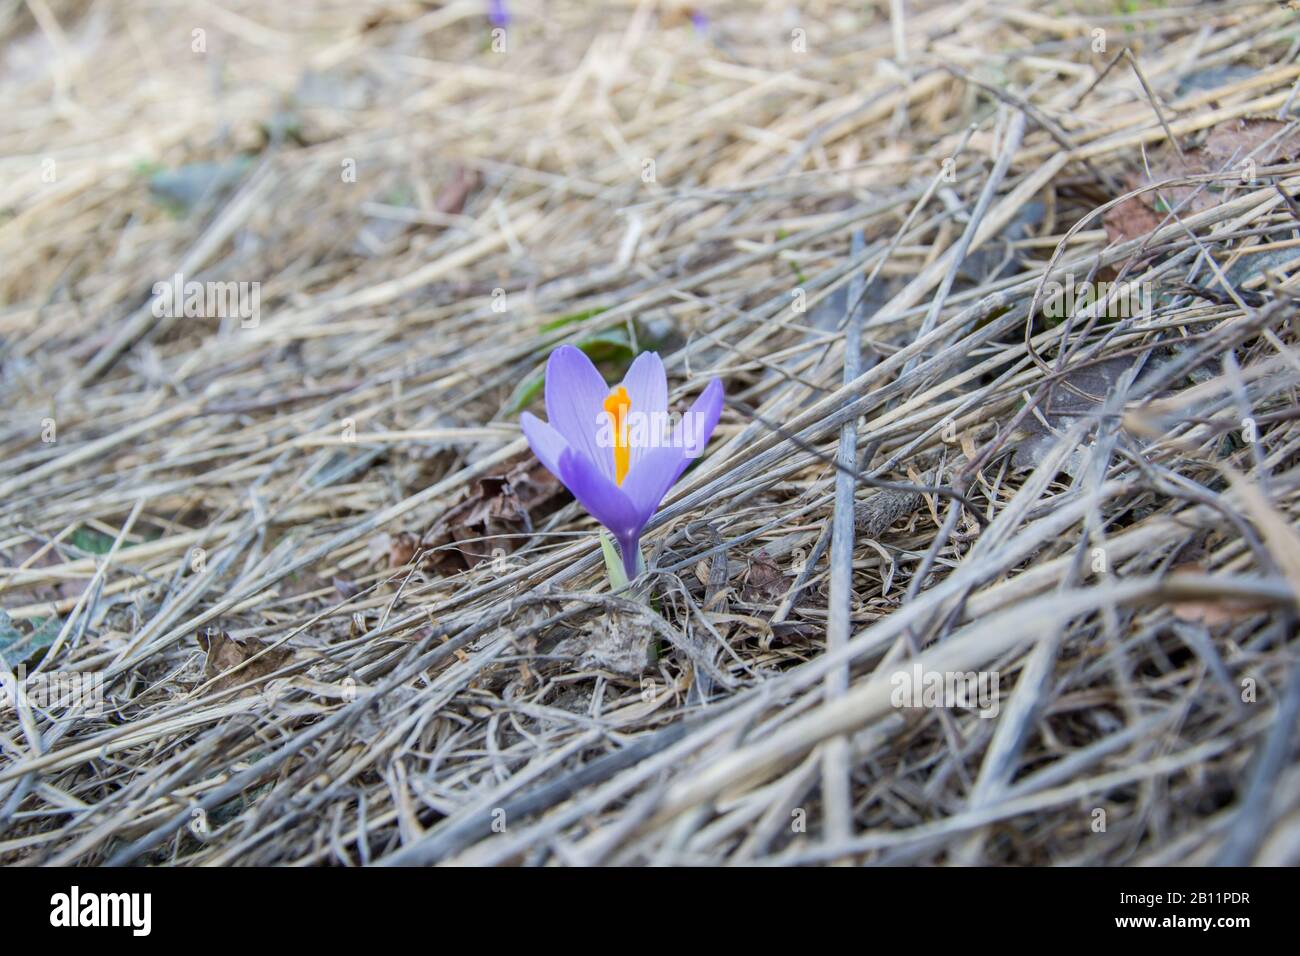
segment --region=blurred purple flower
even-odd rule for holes
[[[494,27],[503,27],[507,26],[510,20],[510,15],[505,0],[488,0],[488,16],[491,23]]]
[[[545,378],[545,401],[549,424],[526,412],[520,421],[535,456],[616,539],[629,581],[637,575],[640,536],[664,497],[693,458],[701,454],[718,421],[723,403],[722,382],[714,378],[672,431],[668,432],[668,388],[663,364],[655,352],[639,354],[618,387],[611,391],[589,358],[580,349],[567,345],[555,349],[548,360]]]

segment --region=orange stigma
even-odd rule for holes
[[[621,385],[604,400],[604,409],[610,417],[614,432],[614,445],[613,449],[616,485],[621,486],[628,472],[630,461],[629,456],[627,415],[632,404],[625,388]]]

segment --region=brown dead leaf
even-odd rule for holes
[[[1158,227],[1164,216],[1156,213],[1144,200],[1143,196],[1135,196],[1127,199],[1106,211],[1103,216],[1103,226],[1110,242],[1125,242],[1144,237]]]
[[[742,601],[749,603],[770,603],[785,594],[786,586],[783,574],[765,550],[760,549],[751,556],[743,580],[741,594]]]
[[[1217,186],[1200,183],[1177,185],[1168,184],[1169,180],[1202,174],[1212,171],[1202,151],[1192,150],[1186,153],[1186,163],[1170,146],[1148,152],[1146,168],[1129,174],[1121,180],[1127,190],[1147,189],[1108,210],[1103,217],[1103,224],[1111,241],[1124,241],[1144,237],[1159,226],[1166,218],[1170,209],[1177,209],[1180,217],[1191,216],[1218,205],[1222,196]],[[1146,188],[1161,183],[1157,189]]]
[[[1241,117],[1228,120],[1211,128],[1200,146],[1185,151],[1181,157],[1168,143],[1147,153],[1147,167],[1125,177],[1123,183],[1130,191],[1177,178],[1236,170],[1255,149],[1265,148],[1251,158],[1256,167],[1291,161],[1300,155],[1300,131],[1293,131],[1268,146],[1263,146],[1287,126],[1285,122],[1263,117]],[[1221,200],[1222,186],[1216,183],[1198,184],[1162,185],[1158,191],[1150,190],[1116,205],[1103,215],[1103,224],[1111,241],[1126,241],[1146,236],[1163,221],[1168,211],[1158,204],[1161,197],[1182,216],[1190,216],[1218,205]]]
[[[235,639],[219,627],[210,625],[197,632],[196,639],[201,649],[205,651],[204,680],[212,682],[209,689],[215,692],[246,684],[253,685],[244,689],[239,696],[255,695],[261,691],[256,684],[288,663],[295,653],[289,648],[271,648],[266,644],[253,638]]]
[[[69,577],[26,586],[12,586],[6,593],[6,605],[11,609],[22,605],[44,603],[56,604],[78,598],[90,583],[92,576],[88,573],[80,577]],[[23,542],[10,549],[0,550],[0,566],[30,570],[39,570],[45,568],[56,568],[66,560],[57,549],[46,547],[42,541],[33,540]]]
[[[401,532],[391,540],[388,551],[388,563],[390,568],[397,568],[402,567],[409,563],[415,555],[419,547],[419,538],[412,532]]]
[[[1261,150],[1252,158],[1257,166],[1293,161],[1300,153],[1300,130],[1294,130],[1278,139],[1269,146],[1264,145],[1284,130],[1289,124],[1275,119],[1256,117],[1239,117],[1214,126],[1198,151],[1200,160],[1209,172],[1239,163],[1256,149]]]
[[[367,543],[368,558],[372,564],[385,564],[387,568],[392,569],[403,567],[409,563],[419,549],[419,537],[411,532],[400,532],[395,535],[387,533],[383,533],[372,536]]]
[[[360,586],[353,581],[338,575],[332,577],[331,582],[336,591],[342,598],[346,600],[350,599],[360,592]]]
[[[1211,630],[1240,622],[1268,609],[1267,605],[1227,599],[1214,598],[1207,600],[1187,600],[1171,602],[1170,609],[1175,617],[1185,622],[1199,624]],[[1209,574],[1209,569],[1199,563],[1189,562],[1174,566],[1171,570],[1176,573]]]
[[[454,170],[435,200],[435,207],[438,212],[445,214],[460,214],[463,210],[469,195],[478,187],[480,180],[478,172],[458,165]]]
[[[421,545],[428,553],[421,566],[442,574],[452,574],[513,551],[520,541],[515,535],[532,533],[534,512],[542,514],[555,503],[565,489],[537,460],[530,456],[514,463],[505,473],[481,477],[475,482],[472,494],[439,517],[423,538]]]

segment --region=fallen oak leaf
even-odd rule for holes
[[[1107,210],[1103,215],[1103,226],[1110,242],[1126,242],[1141,238],[1153,232],[1163,221],[1163,215],[1156,213],[1139,195],[1130,197]]]
[[[1109,209],[1103,216],[1103,225],[1111,241],[1128,241],[1146,236],[1164,222],[1171,207],[1178,210],[1180,216],[1189,216],[1219,205],[1223,187],[1231,183],[1169,183],[1184,177],[1239,172],[1243,183],[1252,180],[1257,167],[1292,161],[1300,156],[1300,129],[1283,134],[1289,124],[1272,118],[1256,117],[1238,117],[1220,123],[1211,128],[1200,145],[1180,155],[1168,145],[1148,152],[1145,169],[1125,176],[1123,183],[1130,190],[1145,190]],[[1159,189],[1149,188],[1160,183]]]
[[[426,552],[421,567],[448,575],[472,568],[484,561],[496,559],[514,550],[521,535],[532,533],[534,511],[541,518],[566,490],[538,460],[529,456],[517,460],[505,473],[480,477],[467,497],[444,512],[422,538],[419,546]]]
[[[1231,164],[1235,166],[1257,151],[1258,155],[1250,157],[1257,166],[1270,165],[1276,162],[1290,162],[1300,155],[1300,130],[1293,129],[1287,134],[1287,127],[1293,124],[1270,118],[1258,117],[1240,117],[1217,124],[1210,131],[1198,152],[1208,171],[1216,171]]]
[[[741,601],[752,604],[771,602],[785,593],[786,588],[784,575],[765,550],[760,549],[751,556],[742,582]]]
[[[232,637],[223,629],[211,624],[196,633],[197,644],[206,654],[204,666],[204,685],[212,691],[219,692],[233,687],[249,684],[238,696],[257,695],[260,691],[255,685],[290,662],[295,654],[290,648],[276,648],[253,638],[237,639]]]
[[[367,543],[367,555],[372,564],[384,563],[389,570],[400,568],[410,563],[419,548],[419,536],[407,531],[395,534],[383,533],[372,536]]]

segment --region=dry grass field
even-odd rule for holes
[[[1127,0],[765,0],[688,4],[664,0],[313,0],[309,2],[0,0],[0,863],[23,865],[1095,865],[1300,863],[1300,529],[1300,58],[1300,15],[1284,3]],[[529,451],[519,416],[542,414],[546,356],[567,342],[616,383],[639,352],[659,352],[676,411],[718,377],[727,401],[709,447],[669,493],[643,540],[646,571],[621,590],[607,576],[596,523]]]

